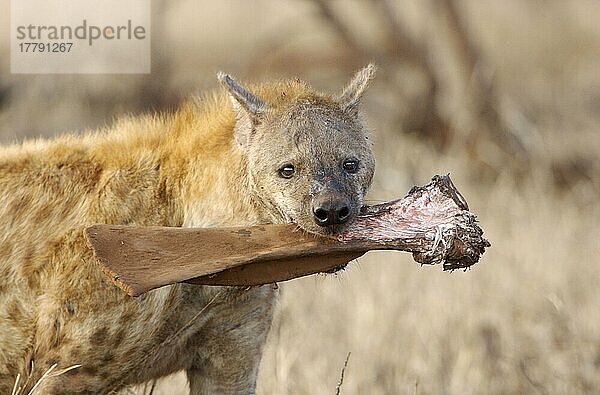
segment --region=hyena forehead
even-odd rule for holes
[[[288,108],[281,120],[280,131],[286,135],[288,139],[297,145],[312,144],[317,143],[329,145],[338,145],[343,142],[355,145],[368,147],[368,133],[360,118],[353,114],[349,114],[345,111],[335,102],[329,103],[322,100],[311,100],[307,99],[298,101]]]

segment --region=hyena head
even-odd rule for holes
[[[267,98],[242,86],[226,74],[219,74],[219,79],[229,92],[236,117],[235,138],[246,157],[249,180],[254,197],[275,219],[294,222],[305,230],[313,233],[332,234],[344,229],[359,212],[366,192],[371,184],[375,163],[368,131],[362,121],[359,109],[360,99],[375,72],[375,65],[369,65],[357,73],[340,95],[334,96],[315,93],[307,85],[297,81],[282,85],[283,89]]]

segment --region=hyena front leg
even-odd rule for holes
[[[206,324],[192,339],[190,346],[198,350],[192,364],[186,371],[190,387],[190,394],[194,395],[205,394],[254,394],[259,365],[263,349],[272,320],[275,292],[272,287],[267,285],[244,291],[240,290],[233,303],[229,302],[214,306],[212,313],[216,317]]]

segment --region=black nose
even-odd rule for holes
[[[346,223],[350,216],[350,211],[349,204],[346,200],[339,201],[333,200],[329,200],[318,204],[314,204],[313,209],[314,219],[317,224],[321,226],[327,226]]]

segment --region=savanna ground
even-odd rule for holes
[[[380,74],[364,103],[374,135],[378,165],[370,201],[377,202],[404,195],[412,185],[426,183],[433,174],[449,172],[477,215],[492,245],[478,265],[466,272],[443,273],[439,267],[419,267],[406,253],[368,253],[339,275],[315,276],[282,284],[278,309],[261,367],[258,392],[268,394],[334,394],[346,356],[350,353],[341,394],[411,394],[600,393],[600,163],[600,3],[590,0],[453,1],[461,26],[449,21],[447,1],[288,1],[263,0],[255,2],[155,1],[153,74],[146,76],[11,75],[9,71],[7,0],[1,0],[0,38],[0,141],[9,142],[106,124],[119,115],[174,107],[185,95],[216,87],[215,73],[219,68],[249,80],[298,75],[324,90],[339,89],[353,71],[372,59],[380,65]],[[179,375],[160,381],[153,393],[170,394],[186,393],[185,379]],[[436,82],[435,96],[427,95],[432,76]],[[455,39],[462,26],[470,42]],[[480,105],[491,97],[493,114]],[[140,387],[128,393],[144,393]]]

